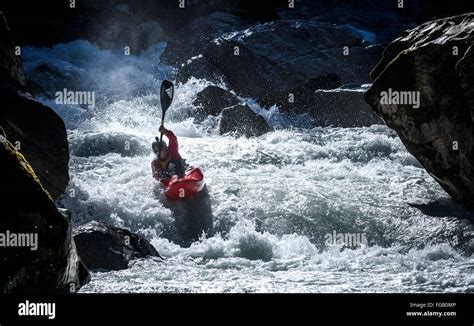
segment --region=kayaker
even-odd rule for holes
[[[152,144],[153,151],[157,156],[152,162],[151,166],[152,166],[153,177],[157,180],[165,179],[170,177],[173,175],[177,175],[180,177],[184,176],[186,165],[184,161],[181,157],[178,150],[178,143],[177,138],[172,131],[168,130],[161,126],[159,130],[162,133],[169,139],[169,146],[163,141],[161,141],[157,136]]]

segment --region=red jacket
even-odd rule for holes
[[[160,160],[168,166],[169,161],[174,160],[181,160],[181,157],[178,150],[178,143],[177,138],[174,134],[173,132],[168,130],[164,135],[168,138],[169,142],[168,149],[168,158],[164,160],[161,160],[158,157],[153,160],[151,164],[153,176],[155,179],[159,180],[162,178],[161,175],[161,171],[162,169],[160,165]]]
[[[168,152],[171,159],[172,160],[181,160],[181,157],[178,150],[178,143],[177,138],[174,134],[173,132],[168,130],[164,135],[169,139]]]

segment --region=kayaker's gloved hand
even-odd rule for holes
[[[166,134],[168,130],[163,127],[165,126],[160,126],[159,131],[161,133]]]

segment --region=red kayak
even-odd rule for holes
[[[176,174],[170,178],[159,181],[164,189],[164,193],[167,199],[171,201],[175,201],[181,199],[190,198],[194,196],[202,190],[204,186],[204,176],[200,169],[196,167],[188,167],[183,178],[179,178]]]

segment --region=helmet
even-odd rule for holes
[[[152,149],[155,154],[157,154],[160,150],[167,149],[167,146],[165,142],[161,140],[161,142],[158,137],[155,137],[155,141],[152,144]]]

